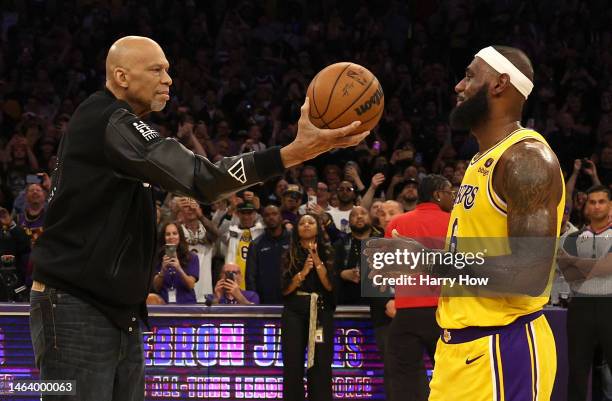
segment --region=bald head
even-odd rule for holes
[[[169,99],[169,87],[173,82],[168,74],[169,64],[161,47],[153,39],[137,36],[126,36],[116,41],[109,50],[106,60],[106,86],[117,98],[127,102],[136,114],[141,115],[154,111],[161,111]]]
[[[403,213],[404,211],[403,207],[401,203],[393,200],[388,200],[382,203],[379,213],[379,221],[382,228],[385,229],[387,225],[391,220],[395,216]]]
[[[160,46],[153,40],[147,37],[135,36],[128,36],[118,39],[110,48],[106,60],[106,81],[113,80],[113,71],[118,67],[129,69],[131,68],[150,52],[159,51],[163,52]]]

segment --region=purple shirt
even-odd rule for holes
[[[250,302],[254,304],[259,304],[260,302],[258,294],[254,291],[246,290],[241,290],[243,296]],[[219,304],[223,305],[226,304],[239,304],[235,299],[228,299],[225,294],[219,299]],[[215,295],[211,294],[207,295],[207,299],[212,302]]]
[[[180,277],[175,273],[175,269],[170,265],[166,273],[165,273],[162,287],[159,292],[159,295],[163,298],[166,303],[168,303],[168,289],[172,288],[176,288],[176,304],[182,304],[197,303],[194,289],[189,289]],[[199,260],[196,254],[190,252],[190,258],[187,266],[183,266],[183,269],[186,274],[193,277],[197,280],[199,279]],[[161,268],[161,263],[159,263],[156,268],[157,272],[160,272]]]

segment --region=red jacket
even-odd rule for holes
[[[441,239],[446,237],[450,217],[450,213],[444,211],[436,204],[431,202],[419,203],[414,210],[408,212],[393,218],[386,227],[385,237],[391,238],[392,229],[396,229],[399,234],[406,237],[414,238],[422,243],[426,246],[440,248],[445,245],[439,241],[435,241],[435,239]],[[395,290],[395,307],[398,309],[406,308],[427,307],[437,306],[438,302],[439,287],[418,287],[419,294],[425,292],[433,294],[430,296],[423,296],[407,295],[414,291],[416,287],[398,286]],[[432,288],[430,292],[428,288]]]

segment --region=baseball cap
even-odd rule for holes
[[[287,186],[287,188],[283,193],[283,195],[290,193],[296,193],[300,195],[302,194],[301,188],[297,185],[293,184],[291,184]]]
[[[245,201],[237,206],[237,211],[252,211],[256,210],[256,209],[255,205],[251,202],[249,201]]]

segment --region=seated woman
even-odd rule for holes
[[[196,303],[196,298],[194,288],[199,276],[199,263],[197,255],[189,251],[183,231],[178,228],[178,224],[170,222],[163,225],[161,232],[159,244],[159,255],[156,261],[156,269],[157,273],[154,277],[153,282],[153,289],[156,294],[150,294],[147,300],[147,304],[174,303],[188,304],[189,303]]]

